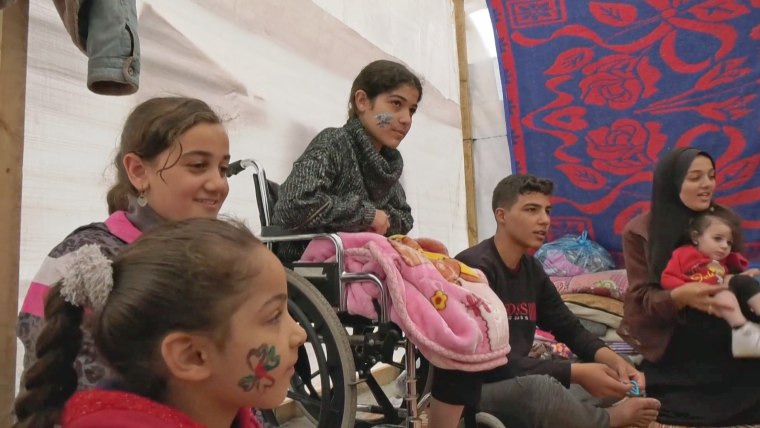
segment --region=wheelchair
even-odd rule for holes
[[[288,307],[290,314],[306,330],[307,341],[299,350],[299,356],[287,395],[306,418],[315,426],[321,428],[335,428],[396,427],[421,428],[420,411],[428,405],[432,381],[432,366],[418,354],[414,346],[390,320],[390,299],[383,283],[375,275],[344,272],[343,245],[340,237],[333,233],[309,234],[289,234],[271,223],[271,217],[280,186],[266,178],[264,168],[254,159],[243,159],[230,164],[227,174],[230,177],[250,168],[253,172],[255,196],[261,227],[260,239],[277,255],[277,243],[291,241],[328,240],[337,248],[335,262],[324,263],[285,262],[289,298]],[[369,281],[380,289],[380,301],[375,303],[379,319],[373,320],[348,313],[346,284],[357,281]],[[404,397],[400,404],[394,404],[382,387],[372,370],[380,362],[406,372]],[[486,415],[467,410],[464,418],[466,427],[503,428],[500,423],[494,424]],[[357,403],[358,386],[364,384],[372,394],[373,402]],[[275,426],[280,424],[274,411],[263,411],[265,422]]]

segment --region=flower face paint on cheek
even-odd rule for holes
[[[379,113],[375,115],[375,117],[377,121],[377,125],[381,128],[383,128],[390,125],[393,118],[393,115],[389,113],[383,112],[385,113]]]
[[[246,361],[253,374],[245,376],[239,380],[238,385],[240,388],[247,392],[255,387],[259,391],[270,387],[275,383],[275,379],[269,373],[280,365],[280,357],[277,353],[276,348],[272,345],[263,344],[257,348],[249,350]]]

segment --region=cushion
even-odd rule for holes
[[[625,295],[628,285],[627,275],[625,269],[619,269],[615,270],[610,270],[594,273],[589,273],[566,277],[558,276],[553,276],[549,278],[554,284],[560,294],[580,293],[591,294],[608,297],[621,301]]]

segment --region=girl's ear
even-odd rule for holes
[[[696,246],[698,245],[698,240],[700,233],[699,231],[693,230],[691,231],[690,232],[691,240],[693,245]]]
[[[145,162],[141,157],[134,153],[127,153],[122,160],[124,167],[130,181],[135,188],[139,192],[147,191],[149,186],[148,175],[148,171]]]
[[[358,89],[354,94],[354,103],[359,113],[363,113],[371,108],[371,101],[368,96],[364,90]]]
[[[190,381],[201,381],[206,379],[212,375],[210,360],[210,350],[209,346],[213,346],[210,340],[204,337],[181,332],[174,332],[167,335],[161,342],[161,355],[171,375],[181,380]]]

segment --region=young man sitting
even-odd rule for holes
[[[527,175],[512,175],[498,182],[493,194],[492,206],[497,224],[496,235],[455,256],[461,261],[484,272],[491,286],[500,297],[508,309],[511,351],[505,366],[474,376],[470,373],[436,369],[433,382],[433,399],[429,413],[431,426],[437,428],[456,427],[464,405],[476,407],[499,418],[510,428],[523,427],[572,428],[647,426],[658,417],[659,401],[649,398],[630,398],[612,407],[602,408],[584,401],[582,396],[567,389],[575,383],[592,396],[618,400],[625,397],[636,381],[642,390],[646,386],[644,375],[584,328],[566,306],[539,262],[527,252],[544,244],[550,223],[552,181]],[[536,327],[552,333],[558,341],[565,343],[583,362],[540,360],[528,357]]]

